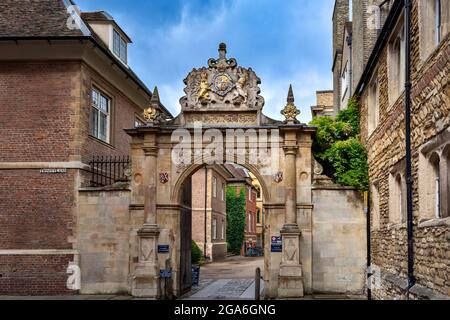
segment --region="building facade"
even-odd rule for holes
[[[79,261],[79,245],[77,241],[77,220],[80,187],[91,186],[91,168],[89,164],[93,157],[122,157],[131,155],[131,139],[122,129],[133,127],[141,121],[143,109],[149,106],[152,95],[154,104],[158,101],[128,66],[126,52],[130,39],[108,14],[103,12],[82,14],[79,27],[71,29],[67,27],[67,21],[71,21],[69,2],[57,1],[44,1],[22,2],[5,0],[0,3],[0,253],[0,294],[30,294],[41,295],[73,292],[66,288],[68,265]],[[164,108],[159,107],[163,114],[170,115]]]
[[[317,91],[316,94],[316,102],[317,100],[316,106],[311,106],[311,110],[312,116],[313,118],[323,116],[333,116],[334,114],[334,108],[333,101],[334,97],[333,94],[334,94],[332,90],[328,90],[326,91]]]
[[[411,44],[411,78],[412,82],[411,101],[411,133],[413,205],[413,267],[414,285],[410,290],[410,297],[418,299],[450,298],[449,258],[450,246],[450,87],[449,79],[450,63],[450,5],[449,1],[424,0],[412,0]],[[372,295],[378,299],[401,299],[407,296],[407,270],[408,262],[407,245],[405,155],[405,83],[406,79],[405,64],[406,51],[405,40],[405,21],[403,1],[392,1],[372,52],[356,87],[355,94],[360,95],[361,115],[361,139],[368,151],[371,201],[370,220],[372,268],[379,277],[372,288]]]
[[[226,204],[226,189],[227,181],[232,175],[222,166],[212,166],[199,169],[192,177],[192,215],[192,238],[200,248],[204,254],[206,261],[211,262],[223,259],[227,256],[227,242],[226,233],[227,227]]]

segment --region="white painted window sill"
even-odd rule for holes
[[[436,218],[428,220],[423,221],[419,223],[418,227],[421,228],[433,227],[444,226],[450,226],[450,217],[445,217],[447,218]]]

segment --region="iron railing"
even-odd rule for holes
[[[90,187],[103,187],[107,186],[112,185],[118,181],[126,180],[126,171],[130,166],[130,156],[98,156],[93,158],[90,164],[91,172]]]

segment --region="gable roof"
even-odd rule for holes
[[[90,22],[103,22],[112,23],[116,29],[117,29],[125,36],[128,43],[132,43],[131,39],[127,34],[116,22],[113,17],[106,12],[104,11],[97,11],[93,12],[81,12],[81,17],[83,21]]]
[[[29,37],[70,36],[83,36],[82,30],[76,29],[68,29],[67,22],[70,17],[66,5],[73,5],[70,1],[54,0],[0,0],[0,37]]]
[[[69,7],[76,4],[71,0],[0,0],[0,41],[35,40],[87,40],[92,42],[96,46],[110,59],[151,98],[152,93],[132,69],[126,66],[116,57],[112,53],[106,45],[82,18],[81,23],[81,30],[76,28],[72,29],[66,25],[71,17]],[[173,118],[172,114],[161,104],[161,109],[171,118]],[[94,18],[94,13],[88,14],[88,19]],[[105,20],[110,15],[104,16]],[[95,12],[95,17],[99,14]]]

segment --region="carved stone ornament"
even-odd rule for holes
[[[284,252],[285,253],[284,258],[285,261],[288,262],[293,262],[297,261],[297,255],[298,251],[293,239],[289,239],[287,243],[286,248]]]
[[[278,171],[277,173],[273,175],[273,180],[277,183],[279,183],[283,181],[283,173],[282,171]]]
[[[148,262],[152,258],[152,254],[154,250],[152,241],[151,241],[147,239],[142,239],[141,242],[141,256],[143,261]]]
[[[198,97],[199,100],[208,100],[209,98],[210,86],[208,82],[208,76],[206,72],[202,72],[200,78],[201,79],[199,84]]]
[[[168,172],[162,172],[159,174],[160,182],[163,184],[167,183],[169,180],[169,176]]]
[[[149,123],[155,122],[155,121],[158,117],[158,110],[152,107],[148,107],[150,108],[145,109],[143,113],[143,116],[145,120]]]
[[[300,115],[300,111],[297,108],[294,103],[294,97],[292,87],[292,85],[290,85],[287,100],[287,104],[283,110],[282,109],[281,113],[285,118],[287,123],[298,123],[297,116]]]
[[[234,85],[233,81],[231,77],[231,76],[226,73],[218,73],[214,75],[213,80],[213,92],[214,92],[220,96],[225,96],[233,89]]]
[[[226,44],[220,44],[219,49],[219,59],[209,59],[208,63],[208,67],[194,68],[188,75],[184,81],[186,86],[184,92],[187,94],[179,100],[183,111],[195,112],[199,113],[213,111],[225,111],[229,113],[239,108],[239,111],[250,111],[254,112],[263,108],[265,102],[260,93],[259,85],[261,81],[256,74],[251,68],[245,68],[238,66],[235,59],[228,59],[226,56]]]
[[[323,168],[321,164],[315,159],[314,160],[314,167],[313,171],[315,175],[322,175],[323,173]]]

